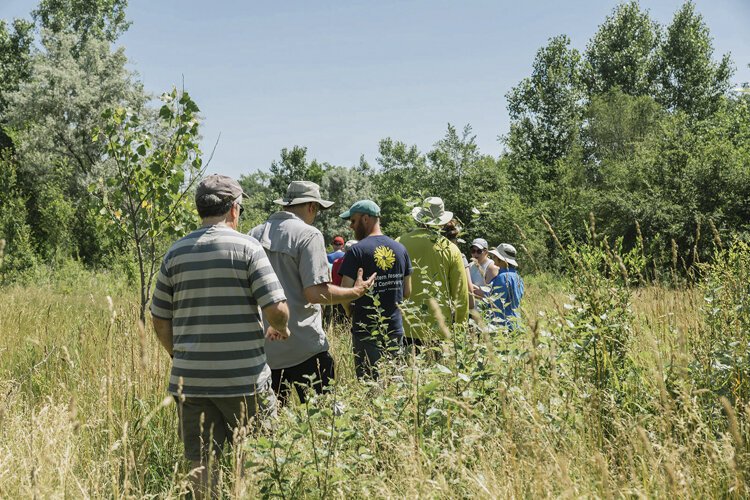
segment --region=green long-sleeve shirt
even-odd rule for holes
[[[460,324],[468,321],[468,288],[462,256],[458,247],[445,238],[426,229],[417,229],[396,239],[405,246],[411,259],[414,271],[411,280],[411,307],[406,306],[403,317],[405,335],[412,338],[425,339],[444,337],[437,324],[436,318],[428,303],[430,298],[436,298],[449,329],[455,324]]]

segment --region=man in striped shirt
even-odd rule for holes
[[[191,468],[199,471],[193,478],[197,496],[207,492],[208,474],[206,465],[212,453],[220,451],[225,441],[233,442],[252,417],[257,421],[275,413],[275,397],[271,387],[271,371],[266,362],[265,340],[284,340],[290,335],[287,326],[289,314],[284,292],[263,249],[255,239],[235,231],[241,213],[242,189],[236,181],[226,176],[213,175],[204,179],[197,188],[195,201],[203,226],[176,242],[166,254],[159,272],[151,306],[152,319],[159,341],[173,359],[168,391],[177,399],[180,432]],[[264,334],[260,310],[269,325]]]

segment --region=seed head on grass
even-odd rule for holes
[[[709,226],[712,232],[712,236],[715,247],[719,250],[723,250],[723,246],[721,238],[719,233],[712,219],[709,218]]]

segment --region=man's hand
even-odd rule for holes
[[[358,269],[357,277],[352,288],[357,291],[358,298],[365,295],[369,289],[373,286],[377,273],[373,273],[367,280],[363,280],[363,268]]]
[[[481,287],[478,286],[474,284],[472,284],[472,291],[473,295],[479,298],[484,298],[485,294]]]
[[[270,341],[281,341],[285,340],[290,336],[290,332],[288,328],[286,328],[283,330],[279,330],[273,327],[274,326],[269,326],[265,334],[265,338]]]

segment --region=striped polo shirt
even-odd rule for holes
[[[287,299],[262,247],[254,238],[240,233],[223,224],[219,224],[198,229],[175,243],[165,256],[158,275],[150,309],[152,315],[172,322],[174,357],[168,391],[176,396],[180,392],[186,396],[211,397],[227,397],[253,394],[257,388],[266,385],[270,376],[264,348],[264,332],[259,309]]]

